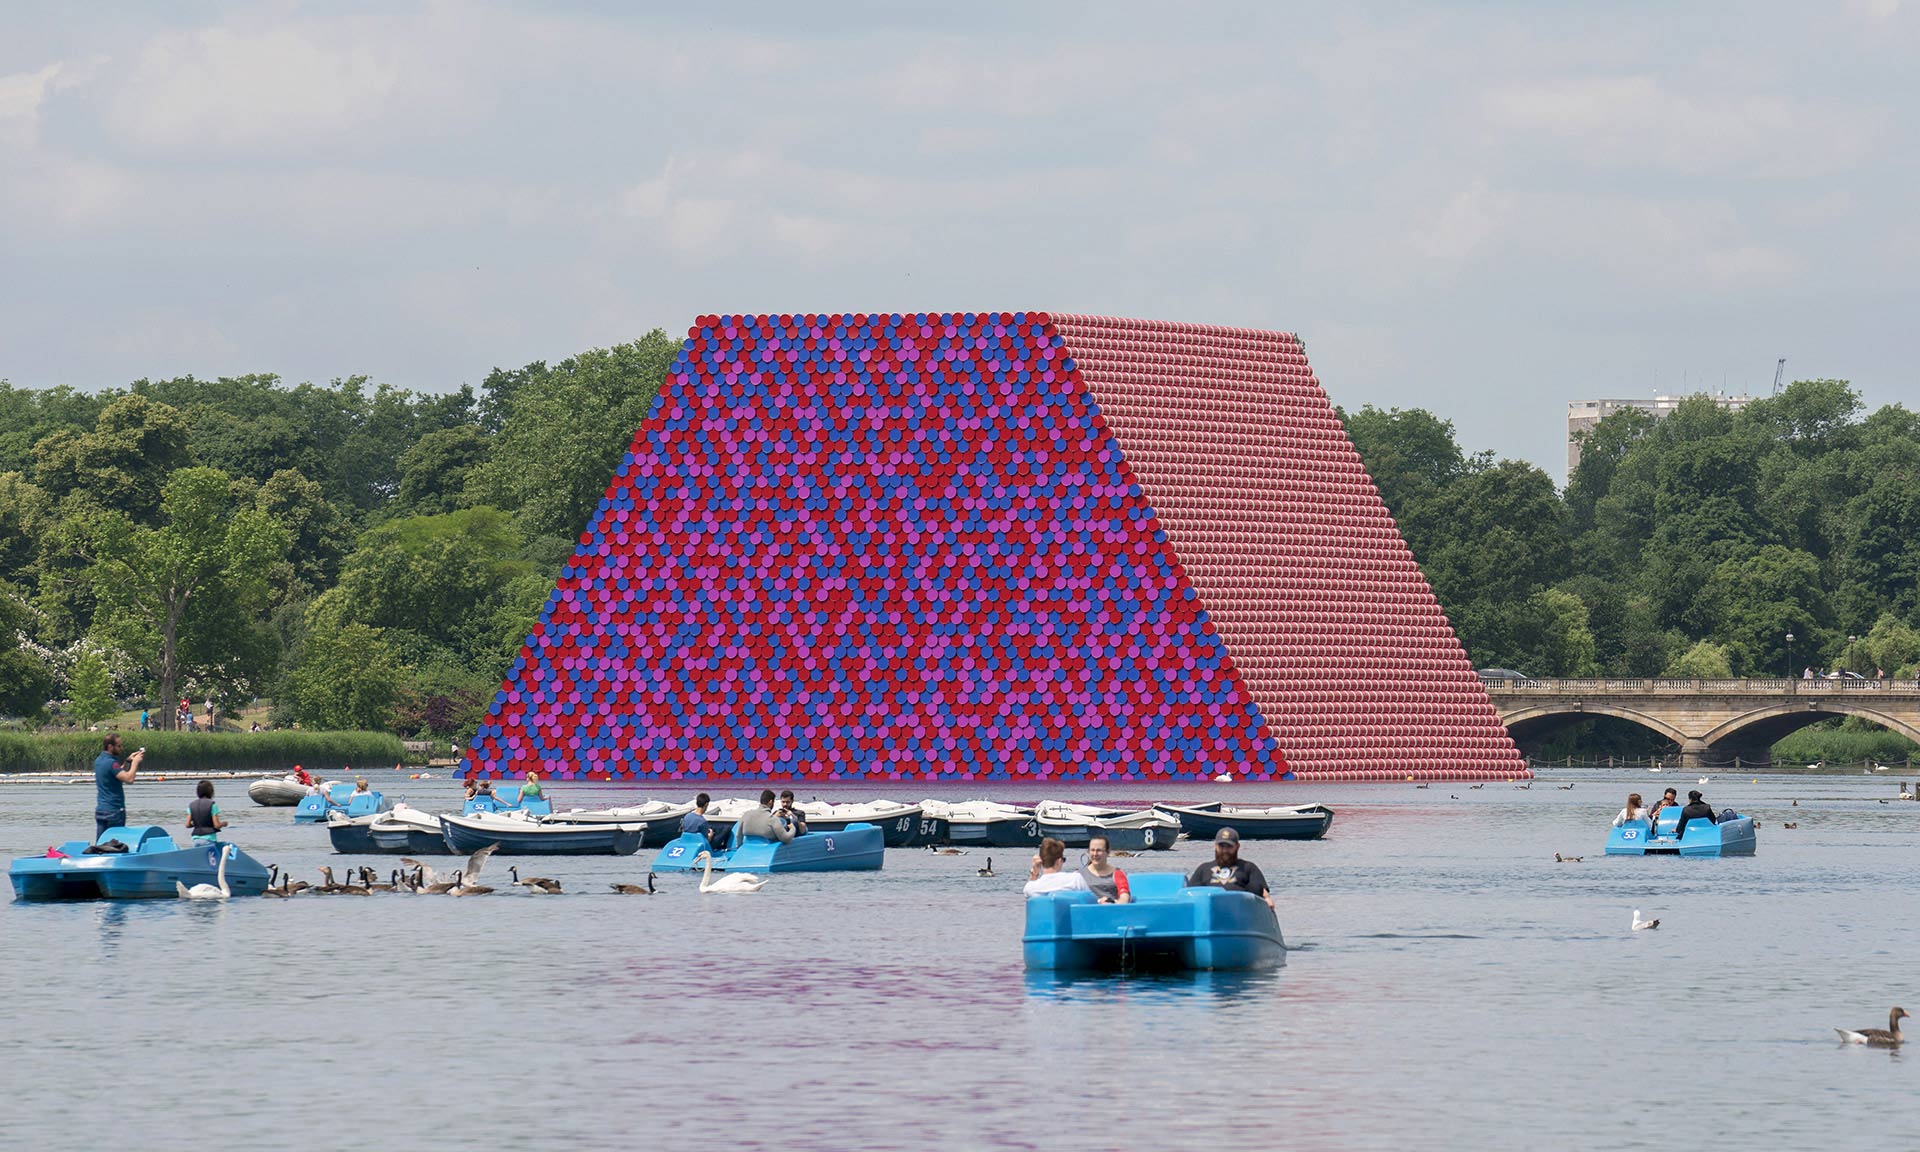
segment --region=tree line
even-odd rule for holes
[[[227,708],[267,695],[277,723],[460,738],[478,722],[679,349],[658,329],[631,343],[489,373],[478,387],[422,394],[354,378],[289,386],[273,375],[145,380],[97,392],[0,386],[0,632],[0,712],[38,719],[55,699],[78,721],[106,718],[125,700],[153,701],[156,721],[170,727],[177,698],[215,699]],[[1733,413],[1695,396],[1663,420],[1623,409],[1593,427],[1564,490],[1536,466],[1463,450],[1449,422],[1423,409],[1342,413],[1351,436],[1476,665],[1518,668],[1533,675],[1700,676],[1797,674],[1806,666],[1920,675],[1920,416],[1894,405],[1869,413],[1846,381],[1809,380]]]

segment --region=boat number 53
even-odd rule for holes
[[[1623,840],[1634,840],[1638,838],[1638,829],[1622,829],[1622,836]]]

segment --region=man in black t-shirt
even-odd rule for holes
[[[1214,861],[1197,866],[1186,882],[1189,887],[1218,886],[1230,891],[1248,892],[1260,896],[1271,909],[1275,906],[1266,881],[1259,867],[1239,858],[1239,835],[1233,828],[1222,828],[1214,837]]]

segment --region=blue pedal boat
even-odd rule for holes
[[[267,887],[269,870],[236,846],[226,842],[178,844],[159,826],[107,828],[96,843],[103,845],[116,840],[128,847],[126,852],[86,854],[91,842],[70,840],[56,850],[64,855],[15,858],[9,870],[16,900],[57,901],[104,899],[176,899],[176,885],[215,884],[222,851],[227,852],[226,883],[233,896],[258,895]]]
[[[1645,820],[1629,821],[1611,830],[1604,853],[1611,856],[1677,855],[1687,857],[1717,857],[1756,854],[1756,839],[1754,820],[1750,817],[1740,817],[1720,823],[1698,818],[1689,821],[1683,839],[1675,840],[1674,833],[1679,821],[1678,810],[1670,807],[1661,811],[1657,829],[1650,829]]]
[[[500,786],[492,789],[492,794],[476,796],[465,800],[462,815],[472,815],[482,813],[504,813],[523,812],[530,815],[543,816],[552,814],[552,803],[543,795],[528,799],[522,797],[522,786]]]
[[[872,824],[856,823],[834,832],[810,832],[786,843],[749,836],[726,851],[712,855],[714,870],[755,873],[827,872],[879,870],[884,866],[885,830]],[[701,870],[705,864],[694,859],[709,848],[705,837],[698,833],[684,833],[661,850],[651,867],[657,872]]]
[[[393,804],[377,791],[355,794],[351,784],[335,783],[327,786],[323,792],[305,797],[295,806],[294,823],[324,823],[334,812],[350,819],[368,816],[389,810]]]
[[[1028,970],[1098,971],[1256,970],[1284,964],[1285,945],[1275,914],[1259,896],[1212,887],[1186,887],[1184,876],[1176,873],[1128,873],[1133,902],[1124,904],[1101,904],[1087,891],[1053,893],[1027,898],[1023,952]]]

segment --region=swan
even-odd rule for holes
[[[1911,1016],[1903,1007],[1891,1008],[1888,1030],[1864,1029],[1859,1030],[1835,1029],[1844,1042],[1879,1047],[1897,1047],[1903,1044],[1904,1039],[1899,1026],[1899,1020]]]
[[[767,882],[767,878],[743,873],[726,874],[717,882],[712,880],[712,861],[710,852],[701,852],[694,859],[705,861],[705,871],[698,891],[705,893],[745,894],[759,891]]]
[[[981,877],[993,877],[995,874],[992,868],[991,857],[987,857],[985,866],[977,870],[977,875]]]
[[[178,898],[193,900],[226,900],[232,895],[225,881],[225,867],[230,848],[223,846],[219,856],[216,874],[216,885],[196,884],[190,888],[175,880]]]
[[[1704,786],[1710,783],[1710,776],[1701,776],[1698,781],[1698,785]]]
[[[655,893],[655,872],[649,871],[647,878],[647,883],[643,888],[641,885],[624,883],[614,883],[610,885],[613,891],[619,894],[634,895],[651,895]]]
[[[1661,921],[1657,918],[1650,920],[1641,920],[1640,915],[1640,910],[1636,908],[1633,912],[1631,923],[1631,929],[1635,931],[1657,929],[1660,925]]]

